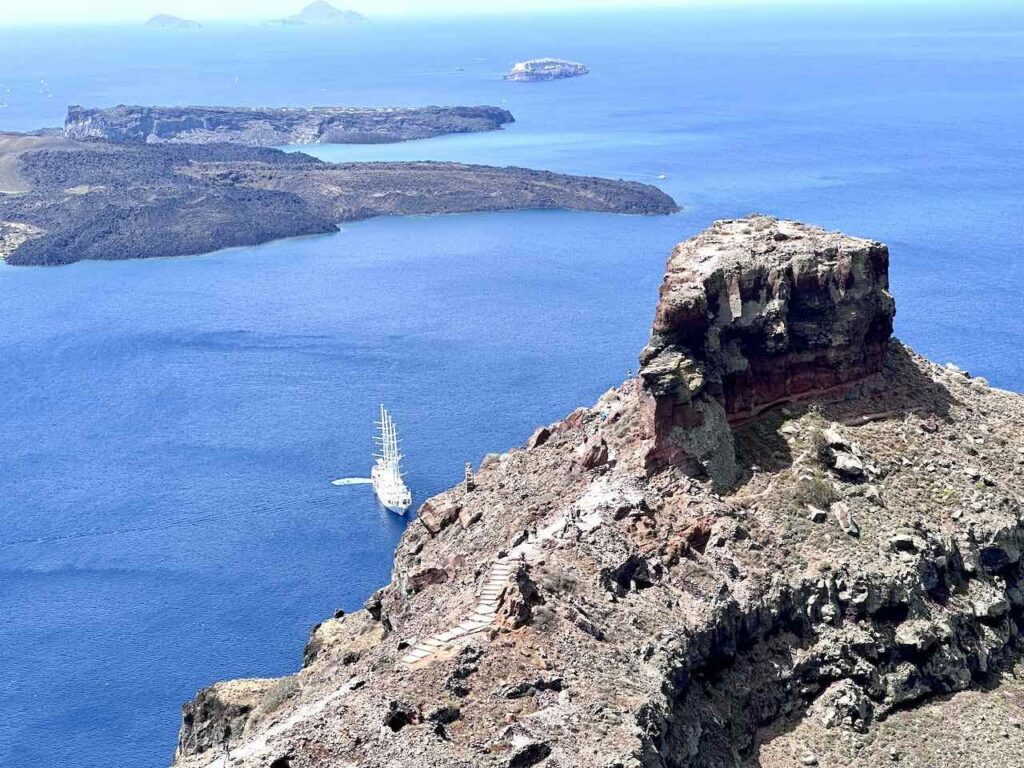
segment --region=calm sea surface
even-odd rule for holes
[[[500,104],[512,110],[518,122],[503,132],[390,146],[313,148],[324,159],[448,159],[596,174],[658,183],[686,208],[679,216],[650,219],[551,212],[376,220],[347,226],[340,234],[172,260],[0,269],[0,707],[0,765],[145,768],[169,763],[182,702],[202,686],[225,677],[280,675],[296,669],[309,628],[337,608],[353,609],[386,580],[404,521],[378,507],[367,487],[332,488],[330,479],[368,471],[374,408],[383,400],[394,412],[407,455],[410,485],[419,501],[457,481],[463,463],[522,442],[536,425],[556,419],[624,379],[644,341],[670,246],[717,219],[761,210],[889,242],[900,336],[939,361],[953,360],[1004,388],[1024,389],[1024,12],[972,4],[969,11],[732,13],[684,12],[370,24],[338,33],[252,26],[191,31],[0,29],[0,131],[57,125],[68,103],[299,105]],[[540,54],[579,58],[594,70],[589,78],[537,85],[503,83],[499,75],[516,60]]]

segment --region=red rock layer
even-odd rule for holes
[[[654,402],[650,410],[654,445],[649,459],[654,468],[690,458],[706,464],[710,448],[703,438],[693,447],[693,429],[705,429],[714,403],[721,407],[728,423],[745,420],[776,403],[822,395],[841,396],[850,385],[880,371],[892,332],[895,306],[888,289],[888,251],[885,245],[771,217],[756,217],[716,222],[711,228],[677,247],[670,258],[653,324],[651,340],[641,357],[641,374]]]

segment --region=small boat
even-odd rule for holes
[[[380,410],[380,420],[377,425],[381,433],[375,438],[381,452],[375,455],[376,460],[371,472],[371,480],[374,491],[382,505],[403,516],[411,504],[411,493],[404,481],[400,466],[402,455],[399,450],[399,445],[394,421],[382,404]]]

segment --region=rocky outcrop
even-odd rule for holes
[[[784,356],[794,339],[813,339],[811,323],[825,323],[848,370],[861,372],[833,387],[786,387],[784,403],[772,406],[736,380],[737,401],[765,406],[730,412],[723,386],[700,391],[719,418],[693,426],[709,444],[729,445],[736,485],[723,487],[695,471],[690,453],[650,467],[652,382],[648,371],[535,434],[526,447],[486,458],[472,479],[426,502],[427,523],[409,525],[396,552],[392,582],[375,594],[351,631],[332,630],[333,649],[292,677],[271,716],[235,717],[244,734],[230,750],[234,768],[266,767],[285,754],[292,768],[356,765],[365,768],[556,766],[579,768],[791,768],[795,765],[1011,766],[1024,737],[1007,718],[1022,687],[1011,675],[1021,657],[1024,620],[1024,434],[1024,399],[923,359],[886,335],[877,362],[854,364],[873,342],[868,317],[844,317],[853,293],[870,317],[892,318],[880,261],[884,247],[787,223],[754,219],[744,229],[802,233],[806,240],[783,261],[768,282],[791,308],[819,297],[810,320],[798,309],[781,313],[785,342],[772,349]],[[693,282],[668,275],[653,336],[711,371],[722,338],[761,339],[731,326],[737,318],[760,318],[763,309],[705,312],[705,337],[699,344],[678,318],[701,318],[669,300]],[[968,730],[950,748],[949,721],[926,713],[951,713],[947,696],[954,694],[971,704]],[[182,733],[217,733],[226,717],[214,706],[207,721],[186,723]],[[181,749],[177,768],[210,766],[209,751]],[[747,264],[741,249],[708,274],[735,275],[730,263]],[[716,242],[733,224],[719,224],[695,242]],[[836,283],[847,257],[854,276]],[[762,348],[749,343],[738,351],[756,358]],[[860,254],[876,266],[869,281]]]
[[[641,356],[641,376],[653,399],[648,410],[653,443],[649,459],[651,468],[686,462],[726,483],[733,473],[732,450],[722,423],[743,421],[774,405],[810,397],[842,398],[853,385],[880,371],[892,332],[895,306],[888,289],[888,250],[883,244],[763,216],[716,222],[709,230],[678,246],[669,259],[649,342]]]
[[[0,256],[17,265],[64,264],[86,259],[122,259],[197,254],[228,247],[257,244],[284,237],[335,232],[339,223],[381,215],[430,214],[541,208],[555,208],[637,214],[668,214],[676,209],[672,199],[656,188],[636,183],[565,175],[511,167],[501,168],[445,163],[394,163],[330,164],[304,154],[235,145],[158,144],[154,145],[74,142],[49,136],[18,143],[15,160],[27,192],[19,195],[0,195]]]
[[[146,21],[145,26],[152,28],[167,29],[194,29],[202,27],[199,22],[166,14],[156,14]]]
[[[64,127],[64,136],[75,141],[98,139],[122,143],[180,143],[203,144],[229,142],[251,146],[272,147],[293,144],[363,144],[392,143],[452,134],[494,131],[515,120],[507,110],[491,106],[453,107],[383,108],[320,107],[314,108],[180,107],[120,106],[104,109],[69,106]]]
[[[588,74],[589,70],[584,64],[557,58],[539,58],[516,63],[505,77],[506,80],[518,82],[536,82],[577,77]]]
[[[185,755],[192,754],[200,755],[212,750],[219,754],[235,739],[242,737],[250,718],[270,692],[281,687],[283,680],[271,679],[248,679],[217,683],[201,691],[194,700],[185,704],[182,709],[182,724],[179,734],[177,753]]]

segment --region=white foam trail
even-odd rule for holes
[[[331,484],[337,486],[341,486],[363,484],[371,484],[372,480],[369,478],[343,478],[334,480]]]

